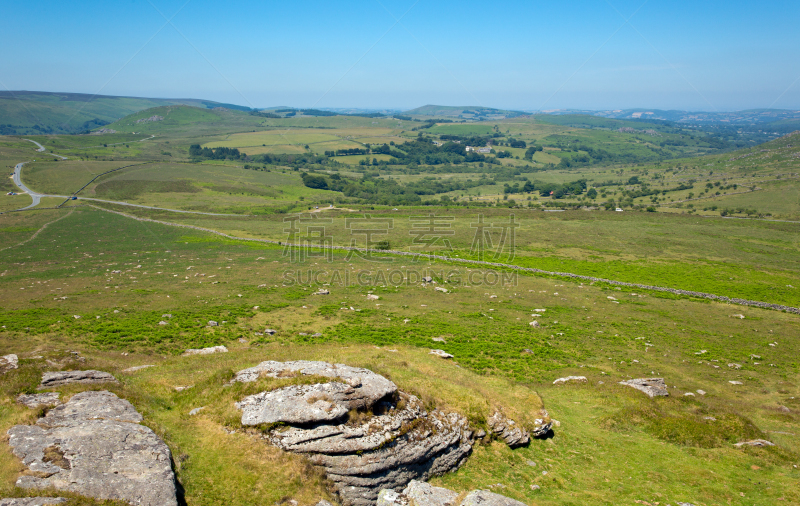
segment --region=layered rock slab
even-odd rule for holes
[[[130,403],[107,391],[77,393],[70,401],[51,410],[33,426],[23,425],[13,426],[8,432],[13,453],[29,468],[31,474],[21,476],[15,484],[21,488],[53,488],[100,499],[120,500],[139,506],[177,506],[175,479],[171,465],[171,454],[165,443],[148,428],[139,424],[143,418]]]
[[[665,382],[663,378],[640,378],[620,382],[620,384],[632,387],[643,392],[652,398],[659,396],[668,396],[669,394]]]
[[[108,382],[117,382],[116,378],[109,373],[103,371],[91,370],[82,370],[77,371],[65,371],[45,372],[38,388],[41,389],[52,388],[68,384],[76,383],[81,384],[94,384]]]
[[[323,468],[333,484],[345,506],[373,506],[382,488],[401,488],[414,479],[425,479],[457,469],[472,451],[472,436],[467,420],[459,415],[435,410],[428,413],[417,398],[398,391],[391,381],[369,370],[320,362],[297,361],[284,363],[266,362],[237,374],[234,381],[254,381],[262,376],[285,377],[298,374],[328,377],[335,381],[314,385],[292,386],[248,397],[237,405],[243,410],[242,425],[269,418],[253,418],[251,413],[268,414],[274,419],[279,415],[290,425],[272,429],[262,437],[281,449],[306,456],[312,463]],[[353,408],[361,409],[366,418],[362,421],[348,420],[345,414]],[[286,421],[288,413],[295,417],[293,422]],[[325,408],[315,417],[311,415],[321,407]],[[370,416],[362,410],[370,410],[375,414]]]
[[[346,402],[349,409],[366,409],[382,399],[397,392],[397,386],[386,378],[366,369],[318,361],[295,361],[285,362],[265,361],[254,367],[239,371],[234,378],[234,382],[252,382],[262,377],[269,377],[274,378],[304,375],[311,376],[320,376],[333,379],[340,379],[342,383],[352,387],[352,391],[348,394]]]

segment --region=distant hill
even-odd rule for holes
[[[788,120],[800,120],[800,111],[773,109],[757,109],[729,112],[710,112],[649,109],[599,110],[582,110],[564,109],[562,110],[546,110],[540,112],[549,115],[588,115],[616,119],[639,120],[658,120],[682,123],[705,124],[765,125]]]
[[[249,111],[248,107],[197,99],[162,99],[82,94],[76,93],[61,93],[26,91],[0,91],[0,135],[72,134],[85,132],[111,123],[133,113],[155,107],[170,105],[187,105],[207,109],[222,108]]]
[[[409,116],[424,116],[439,117],[451,119],[461,119],[481,121],[482,120],[494,120],[519,116],[526,113],[518,111],[514,111],[483,107],[479,106],[451,106],[426,105],[402,113]]]

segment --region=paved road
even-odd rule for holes
[[[37,152],[45,152],[46,148],[36,141],[35,141],[28,139],[24,139],[37,145],[38,147]],[[54,156],[61,158],[63,160],[69,159],[66,156],[58,155],[52,152],[48,154]]]
[[[35,192],[24,184],[21,178],[21,171],[25,162],[16,165],[13,177],[14,183],[19,187],[21,191],[28,194],[32,198],[33,202],[28,206],[18,209],[20,211],[29,209],[38,206],[42,197],[54,197],[67,199],[73,197],[65,195],[43,194]],[[100,199],[80,197],[81,200],[85,200],[104,203],[155,210],[161,210],[179,213],[215,216],[247,216],[245,215],[235,214],[213,213],[201,212],[163,208],[151,206],[133,204],[125,202],[104,200]]]
[[[18,209],[21,210],[25,210],[37,206],[40,202],[41,197],[46,196],[37,193],[25,186],[21,179],[21,171],[23,166],[25,162],[16,164],[13,176],[13,180],[15,184],[19,187],[21,191],[28,194],[32,199],[32,203],[25,207]]]

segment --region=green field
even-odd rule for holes
[[[8,172],[24,161],[23,180],[36,192],[68,195],[83,187],[75,201],[48,197],[33,211],[7,212],[30,204],[30,196],[4,196],[16,187],[6,176],[0,187],[0,354],[17,353],[21,367],[0,377],[0,430],[35,420],[37,414],[14,402],[17,394],[34,390],[43,371],[59,367],[106,370],[121,380],[109,389],[131,401],[172,450],[175,471],[189,505],[315,505],[321,498],[338,502],[322,472],[297,455],[281,452],[241,425],[233,404],[244,395],[286,383],[225,386],[232,373],[265,360],[324,360],[373,369],[432,406],[464,414],[477,431],[498,408],[529,429],[543,406],[556,423],[554,435],[513,451],[495,437],[475,445],[467,463],[458,471],[430,480],[459,492],[486,488],[532,505],[635,504],[753,505],[800,504],[800,382],[800,317],[794,313],[547,274],[512,271],[518,266],[800,307],[800,192],[796,138],[789,135],[751,149],[732,151],[678,126],[655,124],[658,135],[643,133],[650,123],[578,116],[528,117],[474,108],[474,115],[498,115],[487,122],[442,123],[348,116],[269,118],[237,110],[169,105],[137,112],[110,125],[118,134],[0,137],[0,162]],[[5,498],[23,494],[13,486],[23,467],[5,445],[0,445],[0,491]],[[664,377],[670,396],[652,399],[618,382],[641,377]],[[333,245],[450,256],[451,261],[379,252],[319,251],[320,233]],[[491,144],[495,153],[473,158],[461,149],[474,136]],[[226,345],[228,354],[181,358],[185,348]],[[416,114],[464,115],[462,108],[431,107]],[[759,438],[776,446],[738,449],[734,443]],[[369,154],[331,157],[328,151],[368,147]],[[586,384],[553,385],[555,378],[584,375]],[[455,355],[451,362],[428,354],[433,347]],[[503,263],[495,266],[458,263],[457,258]],[[144,363],[156,366],[130,374],[121,370]],[[44,154],[24,138],[36,139],[48,149]],[[65,398],[82,389],[68,386],[60,390]],[[86,362],[74,362],[69,351],[78,351]],[[197,417],[187,413],[200,405],[207,408]],[[526,160],[529,146],[543,147]],[[81,497],[73,504],[101,504]],[[331,295],[311,295],[322,287]]]

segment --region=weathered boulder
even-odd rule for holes
[[[458,501],[459,494],[444,488],[432,486],[428,484],[414,480],[401,493],[390,489],[381,490],[378,497],[377,506],[526,506],[525,504],[507,497],[491,492],[483,490],[471,491],[462,501]]]
[[[42,506],[62,503],[67,501],[67,499],[59,497],[29,497],[27,498],[4,498],[0,499],[0,506]]]
[[[341,364],[331,364],[326,362],[310,361],[295,361],[285,362],[265,361],[254,367],[239,371],[234,378],[235,382],[254,382],[260,377],[290,377],[302,375],[313,375],[342,380],[341,382],[351,387],[353,391],[347,395],[348,409],[363,409],[368,408],[378,401],[398,391],[395,384],[387,379],[367,369],[353,367]]]
[[[526,506],[524,503],[495,493],[483,490],[476,490],[468,494],[461,503],[460,506]]]
[[[633,379],[620,382],[620,384],[632,387],[645,393],[652,398],[658,396],[668,396],[668,390],[663,378],[641,378],[639,379]]]
[[[38,388],[41,389],[51,388],[73,383],[86,384],[93,384],[117,381],[115,377],[109,373],[95,370],[85,370],[83,371],[67,371],[45,372],[43,375],[42,380]]]
[[[300,385],[289,386],[269,392],[263,392],[247,397],[235,405],[243,412],[241,425],[255,425],[282,422],[292,424],[303,424],[335,420],[340,418],[348,412],[350,404],[348,400],[349,395],[355,392],[354,388],[339,382],[333,382],[324,384]]]
[[[274,428],[263,435],[264,439],[281,449],[306,456],[311,463],[323,468],[345,506],[373,506],[382,488],[402,488],[414,479],[424,479],[457,469],[472,451],[472,432],[466,419],[458,414],[424,410],[420,399],[398,391],[393,382],[371,371],[338,364],[334,365],[323,362],[296,361],[283,363],[265,362],[237,374],[234,381],[251,382],[262,376],[277,377],[290,377],[297,374],[330,377],[332,382],[310,385],[295,385],[251,396],[236,405],[243,410],[242,424],[249,425],[281,421],[289,425]],[[352,420],[345,417],[352,408],[362,409],[362,414]],[[364,413],[364,409],[371,409],[371,414]]]
[[[20,394],[17,398],[17,402],[29,408],[34,409],[45,406],[51,406],[58,405],[60,394],[57,392],[46,392],[48,393],[30,394]]]
[[[415,506],[454,506],[458,495],[457,493],[445,488],[431,486],[430,484],[416,480],[412,480],[401,493],[388,489],[381,490],[378,497],[377,506],[404,506],[412,504]]]
[[[0,374],[4,374],[10,371],[18,368],[18,356],[15,354],[11,354],[0,357]]]
[[[588,381],[585,376],[569,376],[565,377],[559,378],[553,381],[554,385],[560,384],[564,384],[570,382],[575,382],[584,383]]]
[[[142,417],[129,402],[107,391],[91,391],[74,395],[70,401],[51,410],[33,426],[17,425],[8,430],[9,443],[14,453],[32,473],[19,478],[15,484],[21,488],[53,488],[100,499],[122,500],[137,506],[177,506],[175,480],[171,465],[171,454],[165,443],[148,428],[139,424]]]
[[[504,440],[509,447],[514,448],[526,445],[530,442],[530,436],[528,432],[514,421],[506,417],[501,412],[495,412],[487,421],[490,429],[495,435]]]
[[[204,355],[218,353],[225,353],[229,350],[224,346],[216,346],[212,347],[198,349],[187,349],[181,356]]]

